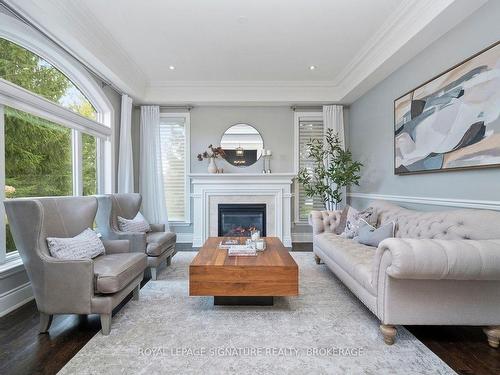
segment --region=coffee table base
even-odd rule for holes
[[[255,306],[272,306],[274,301],[274,297],[270,296],[214,296],[214,305],[231,305],[236,306],[234,305]]]

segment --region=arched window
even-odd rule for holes
[[[113,111],[111,105],[94,78],[70,56],[27,25],[7,15],[0,13],[0,184],[2,199],[42,196],[81,195],[111,192],[113,184],[112,163],[112,126]],[[17,254],[1,203],[0,212],[0,263],[16,258]]]
[[[73,83],[69,78],[56,68],[45,60],[31,51],[3,38],[0,38],[0,77],[25,89],[72,110],[77,113],[93,120],[97,120],[97,112],[95,108],[85,96]]]

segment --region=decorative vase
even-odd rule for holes
[[[208,173],[217,173],[217,167],[215,163],[215,158],[213,157],[211,157],[208,165]]]

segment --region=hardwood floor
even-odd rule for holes
[[[49,334],[38,335],[38,329],[39,317],[33,301],[0,319],[0,374],[5,375],[16,374],[56,374],[100,329],[100,323],[97,315],[86,317],[71,315],[55,316]],[[407,328],[430,349],[459,374],[495,375],[500,374],[500,350],[490,348],[480,327],[428,327],[412,326]],[[297,244],[292,250],[308,251],[312,248],[311,244]],[[190,250],[189,246],[182,246],[183,250]],[[116,312],[124,305],[117,306]]]

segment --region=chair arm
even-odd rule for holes
[[[37,301],[40,311],[50,314],[55,313],[68,313],[87,314],[91,313],[91,299],[94,294],[94,273],[93,260],[89,259],[73,260],[67,260],[54,258],[47,256],[42,257],[43,271],[43,291],[41,291],[41,299]],[[39,286],[35,285],[32,287],[36,288]]]
[[[129,240],[130,252],[146,252],[146,234],[141,232],[130,232],[114,231],[110,231],[109,240]]]
[[[102,240],[103,244],[105,248],[105,253],[107,254],[126,253],[130,252],[130,242],[127,240]]]
[[[150,224],[151,231],[154,232],[165,232],[165,224]]]
[[[324,232],[328,232],[333,233],[335,229],[339,224],[341,215],[341,211],[328,211],[311,211],[309,217],[309,223],[313,228],[313,234],[319,234]]]
[[[456,280],[500,280],[500,240],[450,240],[391,238],[381,242],[376,252],[375,261],[375,278],[379,272],[385,272],[391,277],[401,279],[426,279],[441,280],[445,279]],[[382,258],[386,253],[390,253],[390,261],[382,262]],[[385,263],[388,267],[384,270],[380,270],[380,265]]]

